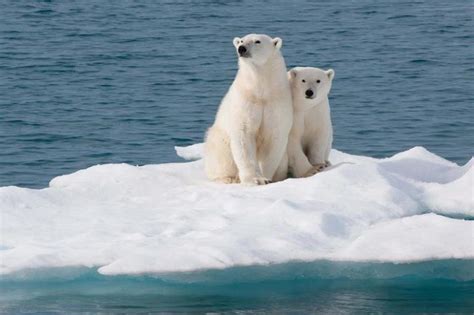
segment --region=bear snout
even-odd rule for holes
[[[247,50],[245,46],[242,45],[238,47],[238,52],[240,56],[244,56],[247,52]]]
[[[309,89],[305,91],[306,98],[312,98],[312,97],[314,94],[314,92],[310,89]]]

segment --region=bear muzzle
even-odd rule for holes
[[[242,45],[238,47],[238,53],[240,57],[245,57],[243,58],[250,57],[250,53],[249,52],[244,45]]]

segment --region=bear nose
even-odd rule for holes
[[[241,56],[242,55],[245,53],[246,53],[247,49],[246,50],[245,46],[239,46],[238,48],[238,52]]]
[[[308,97],[314,96],[312,95],[314,94],[313,91],[311,89],[309,89],[305,91],[305,95]]]

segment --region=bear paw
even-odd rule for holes
[[[256,176],[258,177],[249,178],[242,180],[242,184],[251,186],[258,185],[265,185],[271,183],[271,180],[268,179],[264,177],[262,177]]]
[[[271,180],[268,179],[264,177],[257,177],[253,179],[253,180],[256,185],[263,185],[271,183]]]
[[[321,164],[317,164],[313,166],[313,167],[309,169],[303,177],[309,177],[314,175],[324,170],[326,167],[325,163]]]
[[[239,183],[239,179],[235,177],[221,177],[223,178],[218,178],[214,180],[216,182],[226,184]]]

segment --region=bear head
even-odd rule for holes
[[[288,72],[288,76],[294,100],[299,104],[306,104],[308,107],[319,103],[327,97],[330,91],[335,73],[333,69],[325,70],[327,71],[318,68],[308,67],[297,67],[292,69]]]
[[[282,40],[279,38],[272,38],[266,35],[262,34],[250,34],[241,38],[237,37],[233,39],[233,43],[238,55],[240,60],[244,62],[248,62],[253,63],[257,65],[262,65],[266,63],[275,53],[279,53],[280,49],[282,45]]]

